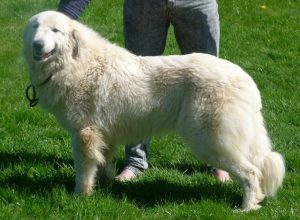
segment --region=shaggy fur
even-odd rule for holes
[[[242,208],[246,211],[259,208],[259,203],[267,196],[273,196],[281,185],[285,174],[284,162],[280,154],[272,151],[272,147],[265,128],[261,111],[261,101],[259,92],[253,80],[238,66],[230,62],[205,54],[194,54],[179,56],[138,57],[124,49],[112,44],[87,27],[57,12],[49,11],[37,14],[30,19],[24,31],[24,56],[28,65],[31,84],[36,88],[40,105],[54,114],[61,125],[71,133],[73,142],[73,152],[76,174],[76,182],[75,193],[91,194],[96,172],[100,167],[108,176],[112,176],[111,163],[117,145],[133,143],[148,139],[154,135],[169,132],[176,132],[184,138],[198,158],[227,171],[238,179],[244,191]]]

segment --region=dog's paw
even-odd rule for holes
[[[239,211],[243,212],[247,212],[257,210],[261,208],[261,205],[255,204],[250,204],[252,205],[248,205],[244,207]]]
[[[87,196],[91,195],[93,191],[92,187],[78,187],[76,186],[74,190],[73,195],[78,196]]]

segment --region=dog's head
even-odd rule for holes
[[[76,27],[80,25],[79,23],[71,19],[62,13],[54,11],[46,11],[35,15],[30,18],[24,30],[23,37],[23,55],[29,67],[31,82],[34,86],[42,85],[50,79],[58,70],[63,68],[64,63],[68,63],[77,58],[78,54],[79,40],[78,31]]]
[[[44,63],[56,58],[60,54],[66,54],[71,49],[72,54],[76,48],[76,41],[74,37],[72,38],[74,32],[72,23],[73,21],[66,16],[61,13],[53,11],[45,11],[31,17],[28,23],[25,28],[23,36],[23,42],[24,46],[23,48],[25,56],[28,59],[32,62],[40,63]]]

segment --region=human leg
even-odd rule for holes
[[[174,30],[176,38],[182,53],[185,54],[196,52],[207,53],[213,55],[218,56],[219,50],[220,27],[219,22],[218,6],[216,0],[196,0],[198,1],[190,0],[176,0],[174,6],[171,11],[170,17],[172,25],[174,26]]]
[[[148,154],[150,147],[150,142],[145,143],[147,144],[138,144],[126,145],[125,148],[125,154],[124,167],[122,171],[116,178],[117,180],[122,181],[128,181],[134,178],[148,168]]]
[[[149,56],[161,55],[164,51],[169,23],[168,17],[166,9],[166,2],[158,0],[147,0],[143,1],[137,0],[124,0],[124,12],[123,10],[124,17],[124,27],[125,47],[136,55]]]
[[[137,55],[149,56],[150,55],[161,55],[164,51],[169,23],[166,10],[166,1],[154,0],[143,1],[137,0],[124,0],[124,25],[125,47],[132,52]],[[148,163],[147,161],[150,144],[148,143],[133,144],[125,146],[125,155],[124,168],[120,174],[115,178],[120,181],[127,181],[132,179],[137,175],[141,173],[148,168]]]
[[[198,1],[190,0],[189,1],[183,0],[176,0],[174,6],[171,10],[170,18],[171,22],[174,27],[175,36],[181,50],[182,54],[188,54],[193,52],[197,52],[206,53],[213,55],[218,56],[219,52],[220,27],[219,22],[218,6],[216,0],[196,0]],[[210,171],[216,179],[222,182],[226,182],[230,180],[230,176],[226,171],[222,170],[209,166]]]

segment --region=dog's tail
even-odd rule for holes
[[[256,136],[255,141],[257,146],[255,154],[257,155],[257,160],[254,162],[259,169],[260,169],[262,174],[261,179],[261,188],[265,196],[269,196],[274,197],[276,194],[277,189],[281,186],[285,175],[285,165],[283,157],[279,153],[272,151],[272,145],[265,128],[261,114],[259,114],[257,120],[259,120],[259,123],[257,123],[256,132],[255,130]]]
[[[261,185],[263,192],[266,196],[270,196],[274,197],[276,194],[277,189],[281,186],[285,175],[285,168],[284,161],[282,157],[279,153],[270,151],[270,153],[266,155],[262,164],[261,170],[262,172],[262,176]]]

